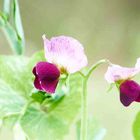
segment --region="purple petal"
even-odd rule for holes
[[[139,83],[138,85],[135,81],[129,80],[128,80],[124,82],[120,85],[120,99],[121,103],[125,106],[129,106],[132,102],[137,100],[140,95],[140,88]]]
[[[60,71],[59,70],[54,64],[46,62],[39,62],[38,64],[37,62],[36,68],[36,72],[40,80],[48,80],[52,81],[58,79],[60,75]]]
[[[44,90],[42,88],[39,80],[37,76],[34,81],[34,84],[35,88],[39,90]]]
[[[54,93],[57,86],[59,80],[60,72],[58,68],[53,64],[46,62],[39,62],[33,70],[33,72],[35,76],[34,86],[38,89],[41,90],[43,90],[50,93]]]
[[[41,80],[41,85],[44,91],[48,92],[49,93],[55,93],[55,90],[57,86],[58,82],[58,80],[51,81],[47,80],[43,80],[42,82]]]
[[[105,79],[110,83],[114,83],[120,81],[126,80],[133,77],[134,76],[138,73],[140,72],[140,68],[134,68],[136,67],[132,68],[122,67],[118,65],[114,65],[114,64],[111,66],[109,66],[107,71],[105,75]]]
[[[140,102],[140,94],[136,100],[134,101],[139,102]]]
[[[34,85],[36,89],[41,90],[42,90],[42,88],[40,82],[36,73],[36,67],[34,67],[32,73],[33,71],[33,73],[35,76]]]
[[[32,71],[32,72],[36,77],[36,66],[35,66]]]
[[[71,37],[65,36],[60,36],[51,38],[50,42],[43,34],[44,45],[45,51],[45,55],[48,62],[57,64],[58,65],[66,69],[68,73],[73,73],[79,71],[79,70],[87,65],[87,58],[84,52],[84,49],[81,43],[75,39]]]

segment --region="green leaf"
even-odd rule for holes
[[[140,111],[137,115],[133,124],[133,133],[135,140],[140,140]]]
[[[5,33],[5,35],[12,49],[15,53],[20,55],[21,53],[22,55],[23,49],[23,44],[21,38],[20,39],[18,35],[12,26],[11,27],[10,23],[6,22],[5,21],[1,15],[0,17],[0,24],[4,33]]]
[[[31,96],[32,98],[33,99],[37,102],[41,103],[40,104],[47,98],[51,98],[51,96],[46,94],[45,92],[39,91],[35,91],[37,92],[33,92]]]
[[[7,20],[7,17],[5,13],[4,15],[4,13],[0,11],[0,27],[2,27],[6,24]]]
[[[3,14],[1,11],[0,16],[0,26],[5,34],[6,37],[12,49],[15,53],[20,55],[23,54],[24,49],[25,45],[24,33],[23,31],[21,19],[20,14],[18,3],[18,1],[16,0],[12,0],[12,2],[9,0],[4,0],[4,7]],[[10,20],[9,20],[12,14],[10,13],[11,9],[11,4],[14,4],[13,5],[13,17],[11,21],[13,22],[10,23]],[[11,24],[12,23],[14,23],[14,26]]]
[[[32,70],[35,65],[38,61],[43,61],[45,60],[43,52],[39,52],[35,54],[30,59],[26,57],[20,56],[0,56],[0,79],[1,79],[11,86],[11,88],[15,90],[17,93],[22,95],[28,98],[31,93],[32,89],[34,88],[33,83],[34,77],[32,73]]]
[[[6,83],[10,85],[13,90],[14,90],[19,94],[26,96],[26,95],[29,96],[29,94],[31,91],[33,87],[31,81],[31,72],[28,73],[26,66],[27,66],[28,62],[28,58],[21,56],[0,56],[0,79],[4,80]]]
[[[25,44],[24,39],[24,35],[22,29],[22,24],[21,26],[19,21],[18,25],[19,24],[16,30],[14,28],[8,21],[9,16],[7,12],[8,12],[9,9],[4,9],[8,11],[5,13],[0,12],[0,26],[4,33],[12,49],[15,53],[20,55],[21,53],[22,55]],[[15,14],[15,19],[17,22],[19,18],[18,14]],[[7,2],[9,1],[5,1],[5,4],[9,3]],[[18,9],[17,7],[16,9]],[[18,13],[17,11],[16,13]]]
[[[38,52],[40,53],[37,53],[30,59],[26,57],[20,56],[3,56],[5,55],[0,56],[0,86],[0,118],[3,119],[5,125],[7,125],[11,127],[15,123],[25,101],[25,99],[29,99],[30,98],[30,94],[33,88],[33,77],[34,79],[32,72],[33,65],[37,62],[42,60],[44,54],[42,52]]]
[[[43,106],[37,103],[31,104],[21,119],[20,123],[22,128],[26,133],[30,139],[41,140],[46,140],[46,138],[52,140],[63,140],[64,138],[69,132],[70,127],[72,126],[78,115],[80,111],[81,96],[82,88],[82,77],[78,74],[74,74],[69,77],[69,87],[67,92],[63,89],[57,88],[57,92],[53,99],[58,102],[50,102],[51,111],[46,105]],[[0,83],[1,87],[0,88],[0,113],[1,117],[6,117],[5,123],[10,122],[15,122],[17,115],[15,118],[14,114],[19,113],[23,109],[23,105],[29,100],[31,92],[33,88],[33,83],[34,77],[32,73],[33,68],[38,61],[43,61],[45,60],[43,52],[39,52],[34,55],[31,59],[25,57],[19,56],[0,56]],[[62,98],[57,98],[60,97],[56,94],[62,94]],[[64,93],[68,93],[65,95],[64,97]],[[60,87],[62,86],[60,83]]]
[[[0,89],[0,118],[2,118],[9,115],[17,113],[19,113],[21,109],[24,104],[25,101],[24,100],[21,96],[17,95],[17,93],[5,82],[1,80],[0,81],[0,86],[1,84]]]
[[[82,88],[82,80],[80,75],[78,74],[76,74],[70,77],[70,86],[68,95],[65,95],[60,101],[54,109],[49,112],[47,112],[47,108],[45,111],[44,108],[41,108],[41,109],[33,107],[29,109],[23,117],[21,121],[21,125],[23,129],[28,135],[30,139],[43,140],[63,140],[65,135],[68,134],[70,127],[73,123],[79,113],[80,109],[81,96]],[[77,86],[74,85],[76,84]]]
[[[0,27],[4,26],[5,24],[5,23],[4,19],[0,16]]]
[[[104,129],[103,127],[98,121],[93,118],[90,118],[88,122],[88,128],[87,133],[88,131],[88,136],[87,140],[103,140],[104,137],[106,133],[105,127]],[[77,124],[77,136],[78,140],[80,140],[80,121],[78,121]]]

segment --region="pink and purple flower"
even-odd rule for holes
[[[115,84],[119,85],[120,96],[120,100],[121,102],[124,106],[128,106],[133,102],[140,102],[140,85],[134,81],[132,80],[131,80],[134,76],[140,72],[140,58],[136,60],[138,61],[137,62],[134,68],[120,67],[122,66],[111,64],[113,65],[109,66],[107,71],[105,75],[105,79],[111,84],[112,83],[117,83]]]
[[[43,35],[45,54],[45,55],[47,62],[38,62],[34,68],[33,69],[33,74],[35,75],[34,86],[39,90],[46,91],[44,92],[51,93],[55,93],[56,88],[60,78],[61,73],[62,74],[71,74],[79,71],[88,64],[87,59],[87,58],[84,52],[84,48],[83,48],[82,44],[75,39],[71,37],[66,36],[62,36],[54,37],[49,40]]]

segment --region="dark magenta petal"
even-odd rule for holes
[[[39,80],[37,76],[34,81],[34,84],[35,88],[39,90],[44,90],[42,88]]]
[[[34,67],[32,73],[33,71],[33,73],[35,76],[34,84],[35,88],[39,89],[37,90],[42,90],[42,88],[40,82],[36,73],[36,67]]]
[[[58,83],[58,80],[51,81],[43,80],[41,83],[41,85],[44,91],[48,92],[49,93],[55,93],[56,88]]]
[[[46,62],[39,62],[33,69],[33,73],[35,76],[34,85],[38,90],[42,90],[49,93],[55,93],[55,90],[57,86],[59,80],[60,74],[60,72],[58,68],[53,64]]]
[[[32,71],[32,73],[36,76],[37,75],[36,72],[36,66],[35,66]]]
[[[136,100],[136,102],[140,102],[140,94]]]
[[[59,70],[54,64],[46,62],[39,62],[38,64],[37,62],[36,68],[36,72],[40,80],[48,80],[52,81],[58,79],[60,75],[60,71]]]
[[[129,80],[127,80],[121,84],[120,87],[120,99],[121,103],[125,106],[129,106],[132,102],[137,100],[140,94],[140,88],[139,83],[138,85],[135,81]]]

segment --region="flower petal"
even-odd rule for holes
[[[35,88],[39,90],[44,90],[42,88],[39,80],[37,76],[34,81],[34,84]]]
[[[36,73],[36,67],[34,67],[32,73],[33,71],[33,73],[35,76],[34,85],[36,89],[41,90],[42,90],[42,88],[40,82]]]
[[[136,74],[140,72],[140,59],[137,59],[137,63],[136,63],[135,67],[130,68],[126,67],[122,67],[118,65],[113,64],[110,66],[109,66],[107,71],[105,75],[105,79],[110,83],[114,83],[119,81],[123,81],[131,78],[136,75]]]
[[[125,106],[129,106],[132,102],[137,100],[140,95],[140,88],[139,83],[138,85],[135,81],[129,80],[128,80],[124,82],[120,85],[120,99],[121,103]]]
[[[39,62],[38,64],[37,62],[36,68],[36,72],[40,80],[46,79],[47,78],[49,80],[56,80],[58,77],[59,79],[60,73],[59,69],[54,65],[54,64],[46,62]]]
[[[50,42],[43,34],[44,45],[45,51],[45,55],[48,62],[53,63],[57,65],[66,69],[68,71],[66,72],[73,73],[78,71],[82,68],[86,66],[88,62],[87,63],[87,58],[84,52],[84,48],[83,48],[82,44],[75,39],[71,37],[65,36],[60,36],[51,38]]]
[[[136,100],[134,101],[139,102],[140,102],[140,94]]]
[[[54,93],[57,85],[58,84],[58,80],[60,75],[60,72],[58,68],[53,64],[46,62],[39,62],[33,70],[34,75],[36,75],[35,81],[34,84],[37,89],[43,90],[50,93]],[[39,86],[40,83],[41,89]]]
[[[55,93],[56,88],[58,83],[58,78],[57,80],[51,81],[47,80],[43,80],[41,81],[41,85],[44,91],[48,92],[49,93]]]

